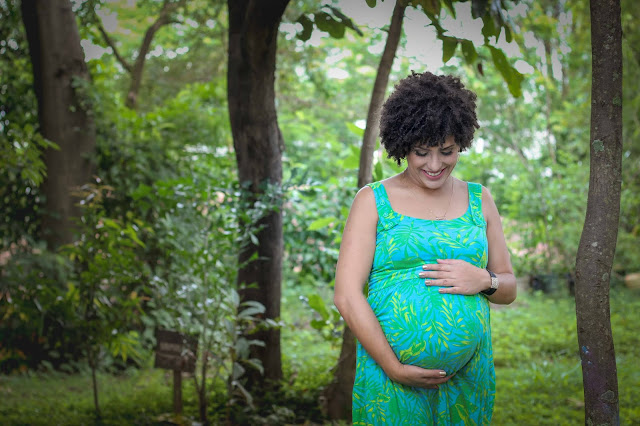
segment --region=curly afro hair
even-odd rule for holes
[[[412,72],[412,74],[400,81],[395,87],[393,92],[383,105],[380,118],[380,136],[389,158],[394,158],[399,165],[417,144],[432,147],[444,144],[446,138],[452,135],[462,151],[470,148],[475,130],[479,126],[476,115],[476,93],[465,89],[459,78],[449,75],[438,76],[429,72],[419,73]]]

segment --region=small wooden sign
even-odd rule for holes
[[[187,335],[174,331],[158,329],[155,334],[157,343],[155,354],[155,363],[153,367],[191,373],[195,372],[198,341],[197,336]]]

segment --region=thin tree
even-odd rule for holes
[[[369,106],[364,134],[361,148],[357,186],[360,188],[373,181],[372,172],[373,156],[379,132],[379,112],[384,100],[391,70],[402,33],[402,25],[407,4],[404,0],[398,0],[395,4],[384,50],[378,68]],[[334,380],[327,388],[324,395],[327,403],[327,412],[330,419],[338,419],[351,418],[352,408],[352,393],[355,376],[356,352],[356,339],[349,327],[345,325],[344,330],[340,356],[334,372]]]
[[[50,249],[54,249],[73,240],[74,232],[73,218],[80,214],[76,205],[77,201],[71,192],[90,180],[93,167],[90,158],[95,149],[96,132],[87,95],[83,91],[90,79],[82,48],[74,14],[70,0],[23,0],[21,4],[22,18],[26,32],[32,65],[33,84],[38,104],[39,130],[43,137],[57,144],[59,149],[48,148],[44,153],[47,175],[41,188],[46,198],[46,210],[42,222],[43,237]]]
[[[592,87],[590,151],[590,177],[586,216],[576,261],[576,289],[575,293],[579,350],[582,362],[585,404],[585,424],[619,425],[619,412],[617,371],[611,327],[609,298],[610,280],[617,238],[620,209],[622,149],[622,46],[621,9],[619,0],[590,0],[592,54]]]
[[[173,16],[177,10],[185,4],[185,0],[172,1],[168,0],[164,0],[162,7],[157,17],[154,21],[147,29],[139,48],[134,62],[132,63],[122,56],[118,49],[116,44],[106,31],[99,16],[95,16],[97,27],[103,38],[107,44],[112,50],[117,60],[130,75],[130,82],[125,103],[128,108],[133,109],[137,108],[138,96],[142,82],[143,72],[147,54],[150,50],[153,39],[158,31],[163,27],[172,23],[178,22]]]
[[[257,198],[270,186],[280,187],[282,179],[282,154],[284,143],[278,124],[275,103],[275,76],[278,27],[289,0],[228,0],[229,22],[229,38],[227,86],[228,105],[239,179],[242,184],[246,184],[252,197]],[[278,206],[258,222],[257,241],[240,250],[239,263],[244,266],[239,270],[237,281],[243,301],[257,301],[266,307],[265,319],[277,320],[280,315],[281,277],[283,246],[282,213]],[[252,346],[252,356],[260,360],[264,370],[264,377],[256,370],[247,370],[247,387],[250,392],[263,390],[265,383],[277,384],[282,377],[280,330],[275,327],[257,330],[251,337],[265,343],[264,347]]]

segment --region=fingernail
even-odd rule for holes
[[[426,265],[423,265],[422,268],[424,270],[428,269],[427,268]]]
[[[446,377],[447,373],[444,371],[440,371],[439,374],[441,377]]]
[[[424,276],[425,278],[424,273],[419,273],[419,277],[422,278],[424,278]]]

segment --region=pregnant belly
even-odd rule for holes
[[[370,298],[371,305],[393,350],[401,363],[415,365],[429,369],[444,369],[449,375],[457,372],[471,359],[476,352],[488,325],[488,305],[480,296],[446,295],[439,294],[436,287],[412,286],[397,286],[388,291],[382,291]]]

